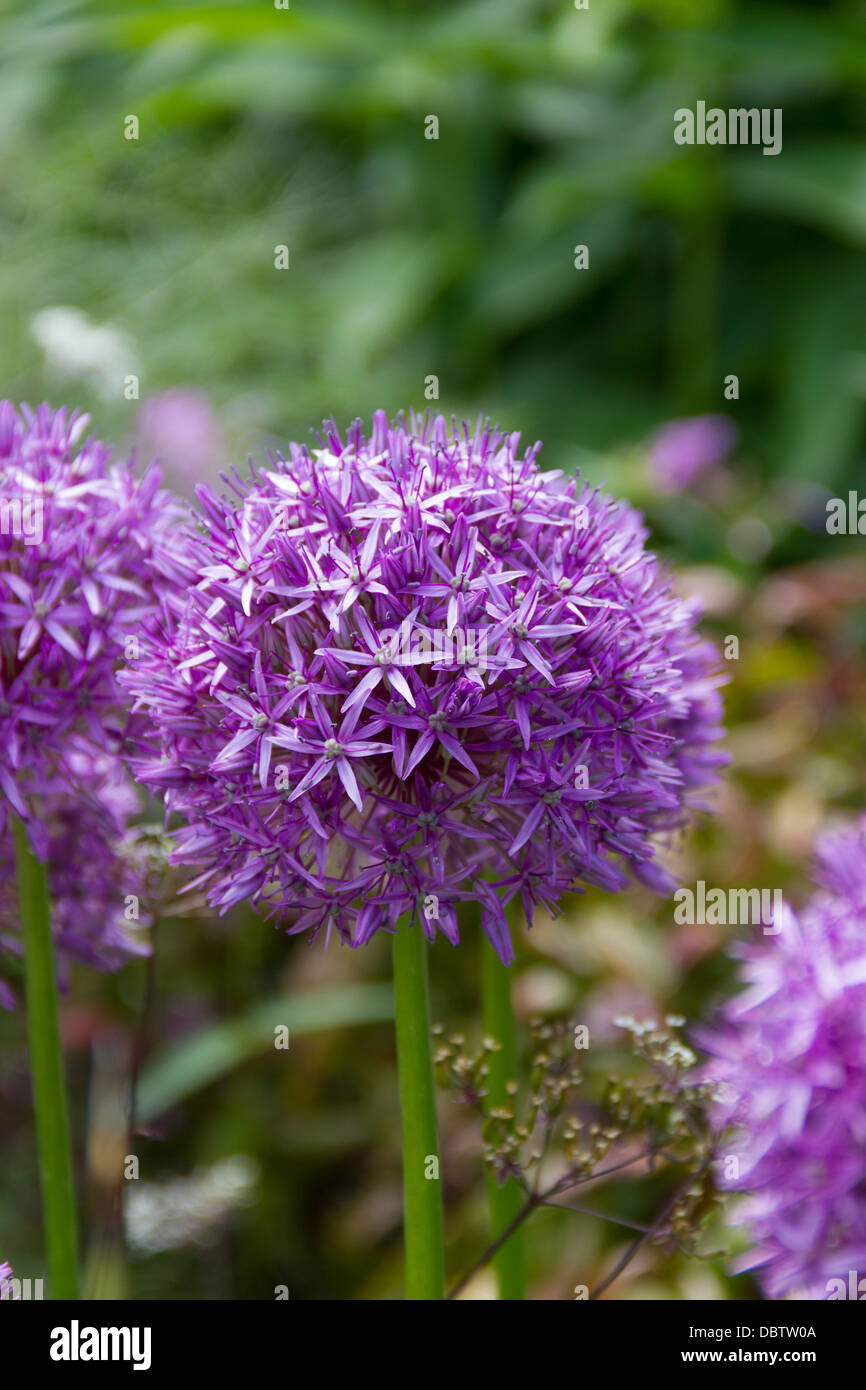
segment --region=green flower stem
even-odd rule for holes
[[[405,919],[399,923],[393,940],[395,1011],[400,1100],[402,1119],[405,1250],[405,1292],[408,1300],[440,1300],[444,1298],[444,1245],[442,1200],[438,1166],[438,1142],[431,1052],[426,943],[421,926],[416,922],[411,928]]]
[[[511,971],[505,966],[485,938],[482,942],[482,1009],[484,1034],[500,1043],[500,1050],[489,1054],[489,1070],[486,1105],[487,1110],[513,1107],[513,1098],[507,1092],[507,1082],[517,1080],[518,1069],[516,1021],[511,996]],[[525,1253],[524,1231],[521,1225],[497,1252],[493,1261],[501,1300],[525,1300]],[[525,1204],[525,1196],[515,1177],[509,1177],[502,1186],[492,1174],[488,1178],[488,1189],[491,1239],[496,1240],[514,1223]]]
[[[77,1300],[77,1246],[75,1204],[58,1015],[55,970],[46,869],[32,854],[24,825],[15,818],[14,829],[20,916],[24,945],[28,1041],[34,1103],[49,1285],[54,1300]]]

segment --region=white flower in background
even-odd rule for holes
[[[44,354],[47,370],[61,378],[84,381],[106,399],[122,398],[126,378],[136,373],[135,352],[130,340],[124,332],[112,324],[95,324],[80,309],[67,306],[53,306],[40,310],[31,321],[31,332]]]
[[[238,1207],[253,1202],[260,1168],[254,1160],[245,1156],[233,1156],[206,1168],[197,1169],[190,1177],[174,1179],[164,1183],[133,1183],[128,1190],[124,1208],[124,1218],[127,1238],[132,1248],[144,1255],[191,1245],[207,1246],[217,1240],[227,1220]]]

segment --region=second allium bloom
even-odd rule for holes
[[[127,704],[117,685],[116,668],[137,636],[142,619],[152,609],[157,578],[151,559],[158,546],[161,565],[169,564],[169,537],[182,509],[162,487],[159,469],[150,469],[138,480],[129,462],[113,461],[100,440],[84,436],[89,417],[43,406],[33,410],[2,401],[0,405],[0,740],[4,754],[0,769],[0,835],[10,835],[9,810],[26,821],[34,850],[45,859],[54,801],[92,792],[92,768],[103,755],[120,755],[130,735]]]
[[[442,417],[390,423],[377,411],[369,441],[356,423],[344,439],[329,425],[315,450],[297,446],[248,478],[232,475],[225,497],[199,488],[200,526],[187,537],[189,599],[181,618],[172,602],[127,683],[161,732],[160,756],[139,763],[141,779],[164,790],[170,810],[178,813],[177,860],[204,868],[198,881],[221,910],[245,898],[269,904],[291,931],[325,932],[357,946],[407,913],[456,942],[458,904],[479,902],[484,931],[505,961],[512,955],[503,903],[519,893],[528,914],[583,882],[616,891],[628,882],[622,866],[656,889],[671,886],[656,860],[655,835],[681,826],[691,788],[713,781],[720,710],[712,650],[694,635],[694,610],[673,596],[655,558],[646,552],[643,522],[629,507],[559,474],[539,472],[535,447],[521,456],[518,437],[487,428],[450,430]]]
[[[721,1085],[717,1118],[720,1130],[734,1126],[722,1156],[737,1158],[737,1176],[728,1178],[731,1189],[747,1193],[737,1217],[749,1230],[754,1245],[740,1261],[740,1269],[755,1269],[767,1297],[846,1298],[866,1270],[866,820],[864,816],[856,826],[823,836],[817,846],[819,890],[800,914],[785,906],[776,923],[778,934],[742,948],[744,989],[727,1004],[720,1029],[703,1040],[714,1055],[706,1075]]]

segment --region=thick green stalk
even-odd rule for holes
[[[420,924],[410,926],[404,919],[394,935],[395,1014],[403,1143],[405,1270],[405,1291],[408,1300],[440,1300],[444,1298],[444,1241],[434,1084],[431,1054],[426,942]]]
[[[25,827],[16,818],[14,827],[20,918],[24,942],[27,1024],[49,1285],[54,1300],[77,1299],[77,1246],[75,1204],[63,1070],[58,1021],[57,995],[46,869],[31,852]]]
[[[517,1029],[511,994],[511,973],[485,938],[482,942],[482,1009],[484,1034],[499,1043],[501,1049],[488,1055],[487,1110],[513,1107],[513,1097],[508,1094],[506,1083],[517,1080]],[[525,1300],[525,1274],[524,1231],[521,1225],[494,1256],[493,1265],[498,1280],[500,1300]],[[491,1239],[495,1240],[512,1224],[525,1203],[525,1197],[517,1181],[510,1176],[502,1186],[491,1174],[488,1178],[488,1191]]]

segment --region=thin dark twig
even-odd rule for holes
[[[526,1203],[496,1240],[490,1244],[476,1262],[454,1287],[447,1296],[447,1300],[453,1300],[468,1284],[479,1271],[486,1266],[507,1240],[527,1218],[536,1207],[540,1204],[542,1199],[535,1194],[531,1194],[528,1198]]]
[[[643,1150],[636,1154],[606,1168],[577,1176],[573,1171],[556,1181],[546,1193],[542,1194],[544,1198],[567,1191],[576,1186],[593,1181],[612,1173],[622,1170],[643,1159],[651,1157],[655,1151],[651,1148]]]
[[[705,1173],[711,1161],[707,1157],[698,1170],[690,1172],[685,1181],[676,1188],[672,1196],[665,1205],[652,1227],[640,1234],[629,1247],[610,1273],[589,1297],[589,1301],[595,1301],[621,1274],[648,1239],[659,1231],[670,1213],[691,1185]]]
[[[448,1300],[454,1299],[480,1270],[485,1267],[513,1233],[537,1207],[545,1204],[554,1205],[548,1199],[570,1188],[620,1170],[648,1157],[652,1150],[644,1150],[619,1163],[581,1177],[569,1172],[564,1179],[560,1179],[543,1192],[534,1191],[529,1194],[525,1205],[495,1241],[490,1244],[475,1263],[447,1295]]]
[[[629,1229],[650,1234],[653,1228],[633,1222],[575,1203],[562,1203],[551,1201],[543,1201],[541,1205],[555,1209],[568,1211],[596,1218]]]

